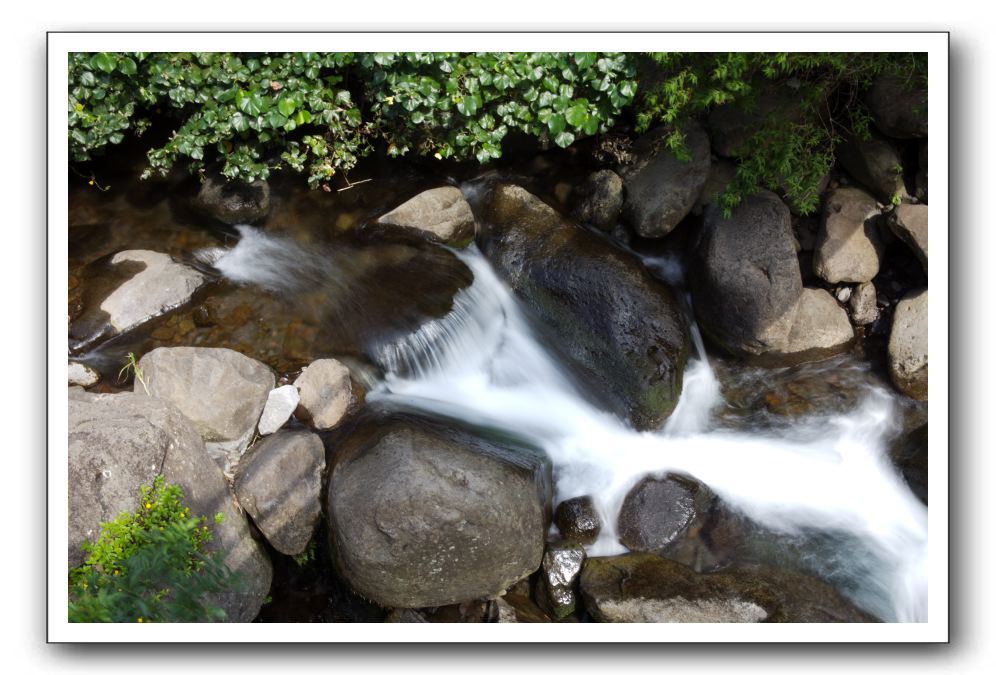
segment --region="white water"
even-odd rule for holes
[[[556,362],[535,338],[514,300],[483,257],[473,248],[459,255],[474,273],[475,282],[457,296],[451,313],[398,342],[383,347],[379,358],[389,375],[367,400],[467,420],[517,433],[540,445],[553,462],[557,500],[592,494],[603,520],[603,531],[588,551],[591,556],[626,552],[615,536],[615,519],[625,494],[643,475],[673,470],[693,475],[749,517],[770,529],[789,536],[825,531],[849,550],[833,557],[837,566],[843,557],[845,569],[826,570],[829,576],[848,578],[851,600],[887,621],[926,621],[926,509],[901,481],[885,457],[884,444],[895,417],[893,396],[885,389],[870,387],[860,405],[846,414],[799,421],[789,439],[759,432],[736,432],[716,430],[710,412],[722,402],[719,384],[705,357],[698,332],[693,333],[699,356],[686,368],[683,393],[674,412],[660,432],[634,432],[614,416],[592,407],[574,390]]]

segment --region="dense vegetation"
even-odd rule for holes
[[[70,54],[68,107],[70,155],[73,162],[84,162],[130,134],[141,135],[154,123],[172,125],[167,141],[149,150],[147,175],[166,172],[182,159],[196,172],[215,162],[228,179],[250,181],[287,169],[306,174],[311,185],[328,189],[334,176],[348,172],[361,157],[379,149],[394,157],[407,154],[484,163],[501,156],[503,140],[512,131],[537,139],[541,145],[566,147],[581,139],[615,131],[639,133],[655,125],[668,125],[667,147],[681,156],[683,123],[718,106],[756,107],[759,95],[774,86],[794,91],[791,113],[762,116],[740,159],[738,177],[723,199],[727,207],[761,186],[781,190],[805,210],[815,208],[816,184],[833,160],[834,147],[843,133],[867,133],[867,115],[857,96],[876,75],[887,70],[911,78],[926,78],[926,55],[875,53],[813,54],[724,53],[257,53],[102,53]]]
[[[75,622],[171,622],[216,621],[225,619],[224,610],[209,603],[209,594],[237,588],[238,581],[216,554],[209,556],[204,547],[212,539],[206,517],[192,516],[189,508],[183,505],[183,492],[179,486],[167,484],[160,474],[152,485],[140,487],[140,503],[135,513],[122,512],[113,521],[101,524],[101,532],[96,543],[84,542],[83,547],[87,557],[83,565],[69,572],[69,620]],[[221,513],[214,519],[220,523]]]

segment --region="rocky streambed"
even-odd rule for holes
[[[71,190],[69,258],[69,567],[81,564],[80,542],[95,537],[100,523],[137,506],[137,488],[160,473],[183,487],[193,511],[226,514],[212,541],[246,586],[220,600],[231,621],[551,622],[556,621],[767,622],[926,620],[924,564],[927,481],[927,216],[924,130],[850,143],[826,181],[818,217],[803,217],[775,192],[758,193],[726,216],[712,203],[735,155],[734,123],[721,116],[689,131],[692,160],[680,163],[648,138],[636,142],[627,163],[601,164],[585,151],[539,153],[483,174],[444,176],[418,165],[368,165],[369,181],[338,193],[311,192],[282,181],[239,188],[182,177],[141,184],[123,162],[115,191]],[[129,352],[135,364],[120,377]]]

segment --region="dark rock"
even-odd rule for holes
[[[473,240],[475,231],[475,220],[469,205],[458,188],[449,186],[428,190],[417,195],[376,220],[377,228],[427,241],[442,243],[459,247],[465,246]]]
[[[259,180],[249,184],[236,181],[228,181],[224,176],[207,176],[193,202],[195,207],[216,220],[229,225],[250,224],[262,219],[268,214],[270,207],[270,187],[266,181]]]
[[[722,159],[711,164],[707,178],[696,204],[696,208],[703,208],[709,205],[718,205],[720,196],[724,193],[730,183],[734,180],[737,169],[735,162],[726,159]]]
[[[926,288],[911,293],[898,303],[894,312],[891,331],[888,344],[888,358],[890,375],[893,383],[899,391],[917,400],[927,400],[928,394],[928,292]]]
[[[575,542],[558,542],[549,544],[543,557],[540,581],[545,604],[556,618],[563,618],[575,611],[577,603],[575,588],[586,556],[583,546]]]
[[[903,435],[895,441],[890,449],[890,458],[899,470],[901,475],[917,498],[926,505],[928,501],[928,442],[927,425],[926,423]]]
[[[883,248],[878,232],[878,220],[881,214],[876,200],[870,195],[856,188],[838,188],[826,198],[821,226],[814,256],[814,270],[819,277],[831,284],[843,282],[862,283],[870,281],[878,274]]]
[[[922,264],[925,274],[928,268],[928,205],[904,204],[899,205],[891,215],[888,221],[891,231],[900,239],[910,247]]]
[[[604,405],[640,429],[656,428],[673,410],[681,390],[681,377],[688,353],[688,331],[686,320],[668,288],[655,278],[636,260],[584,229],[563,220],[554,210],[518,186],[501,185],[492,192],[480,246],[497,271],[543,327],[554,334],[566,360],[593,393],[602,399]]]
[[[837,150],[838,161],[855,180],[870,190],[877,199],[886,204],[891,203],[905,194],[902,172],[902,163],[898,151],[889,141],[875,135],[868,139],[863,139],[853,135],[846,137]]]
[[[752,566],[701,575],[678,563],[649,554],[630,554],[612,558],[590,558],[585,562],[581,577],[581,589],[587,610],[596,621],[612,622],[723,623],[792,622],[874,622],[874,618],[854,607],[823,582],[797,573]]]
[[[341,575],[363,596],[386,607],[421,607],[446,605],[497,595],[513,583],[538,569],[543,555],[549,467],[543,455],[527,448],[494,443],[460,430],[397,418],[362,423],[339,444],[329,478],[328,509],[336,562]]]
[[[922,81],[918,79],[901,77],[891,74],[882,74],[877,77],[866,94],[865,99],[877,127],[883,134],[896,139],[920,138],[927,136],[928,130],[927,103],[927,91]]]
[[[584,543],[593,543],[601,530],[601,522],[591,497],[586,495],[565,500],[557,506],[554,517],[556,524],[563,538]]]
[[[623,207],[623,216],[640,236],[650,238],[665,237],[688,214],[696,203],[708,176],[711,159],[708,136],[697,123],[690,123],[684,130],[686,146],[691,158],[687,161],[680,160],[664,147],[664,141],[669,131],[662,127],[648,133],[636,141],[633,150],[637,157],[634,163],[623,170],[622,175],[625,191],[625,203]]]
[[[747,149],[747,143],[753,135],[771,121],[781,126],[791,123],[802,121],[798,92],[790,87],[773,85],[760,92],[757,100],[746,103],[738,101],[731,105],[720,105],[712,107],[707,123],[712,149],[721,157],[740,158]]]
[[[234,489],[239,502],[275,549],[287,555],[297,555],[304,552],[315,531],[321,515],[321,501],[320,496],[325,460],[324,445],[318,436],[309,432],[285,432],[274,434],[260,441],[250,448],[239,463],[234,479]]]
[[[624,499],[618,518],[619,541],[631,551],[665,553],[690,533],[693,537],[701,527],[712,503],[713,495],[707,487],[692,478],[678,474],[668,473],[658,478],[648,476],[631,489]]]
[[[575,194],[572,215],[578,222],[590,224],[606,232],[610,231],[616,224],[624,202],[623,180],[614,172],[610,170],[601,170],[590,175],[578,188]]]

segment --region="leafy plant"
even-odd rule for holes
[[[240,581],[225,565],[218,553],[209,556],[205,548],[211,537],[206,516],[194,517],[183,503],[183,491],[178,485],[166,484],[161,474],[155,478],[152,487],[141,486],[139,507],[134,513],[122,512],[113,521],[101,524],[101,531],[96,543],[84,542],[83,549],[87,556],[83,565],[71,570],[69,576],[69,620],[76,622],[216,621],[225,619],[224,609],[209,604],[208,595],[238,588]],[[219,513],[213,518],[216,524],[223,522],[223,514]]]

